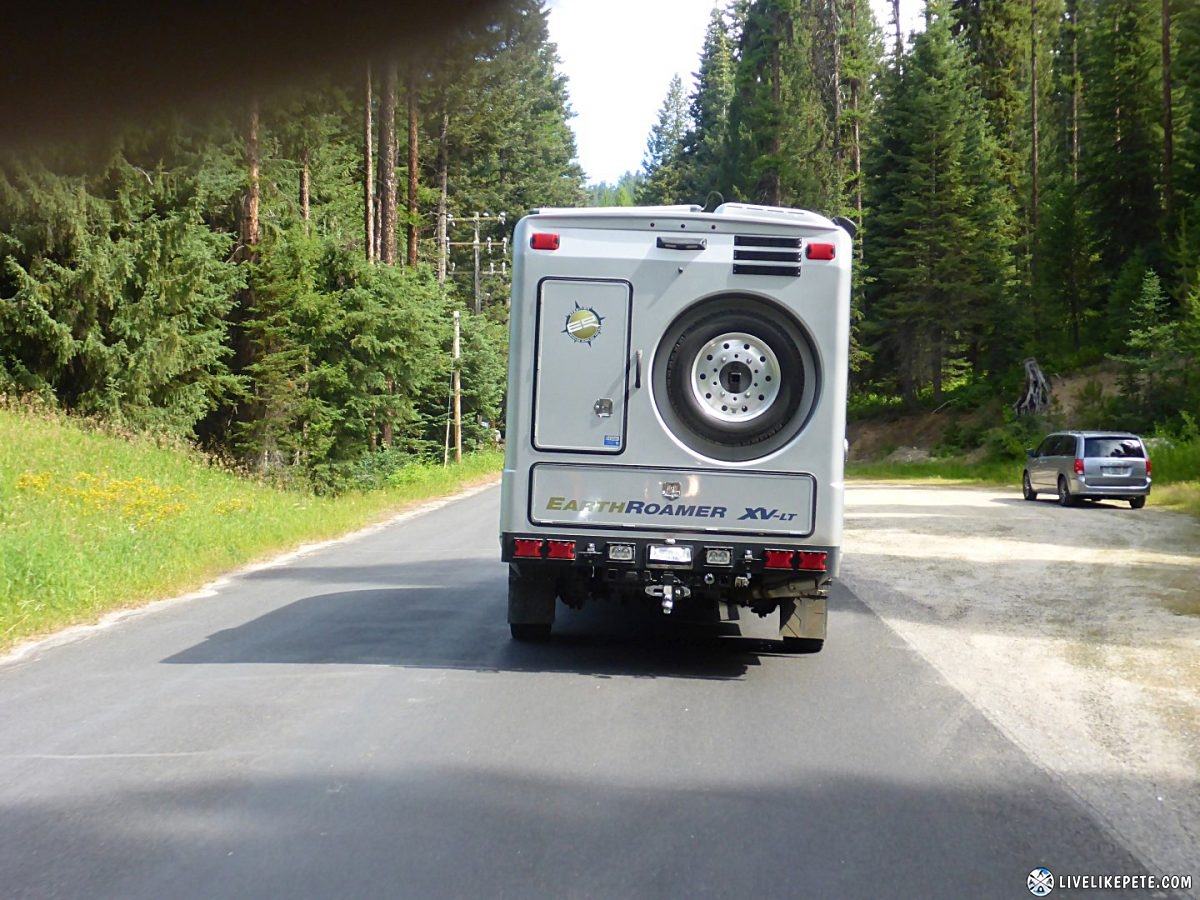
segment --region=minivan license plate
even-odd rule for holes
[[[1102,467],[1102,474],[1106,476],[1127,477],[1129,476],[1131,469],[1124,467]]]

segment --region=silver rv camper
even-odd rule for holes
[[[840,565],[852,228],[808,211],[728,203],[709,213],[697,207],[542,209],[522,219],[515,232],[506,441],[500,530],[503,560],[509,564],[509,621],[514,639],[531,640],[549,637],[558,600],[573,608],[603,598],[655,603],[665,612],[701,603],[736,619],[739,611],[778,616],[781,637],[796,651],[817,651],[826,637],[826,592]]]

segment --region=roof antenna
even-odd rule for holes
[[[713,190],[707,194],[703,208],[703,212],[713,212],[720,205],[724,202],[724,197],[720,192]]]

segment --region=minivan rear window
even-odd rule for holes
[[[1085,458],[1144,458],[1144,452],[1141,442],[1136,439],[1095,437],[1097,438],[1085,438]]]

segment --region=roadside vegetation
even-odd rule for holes
[[[1025,450],[1036,446],[1048,432],[1070,428],[1131,430],[1145,435],[1153,467],[1154,488],[1149,502],[1156,507],[1182,510],[1200,518],[1200,436],[1194,418],[1184,409],[1172,417],[1160,418],[1141,412],[1142,382],[1133,368],[1109,363],[1061,385],[1047,414],[1016,416],[1010,407],[995,397],[981,402],[976,389],[967,387],[951,392],[938,407],[931,407],[927,398],[907,405],[898,397],[859,394],[850,401],[851,430],[868,448],[847,464],[848,478],[978,484],[1019,490]],[[1101,378],[1121,384],[1120,390],[1107,397],[1100,386]]]
[[[0,653],[19,642],[71,624],[96,621],[104,613],[197,588],[224,571],[311,541],[332,538],[387,517],[407,506],[494,477],[502,458],[494,451],[468,454],[460,465],[415,462],[405,454],[377,454],[374,465],[357,473],[358,485],[332,497],[275,485],[241,474],[180,444],[109,432],[46,410],[0,408],[0,635]]]

